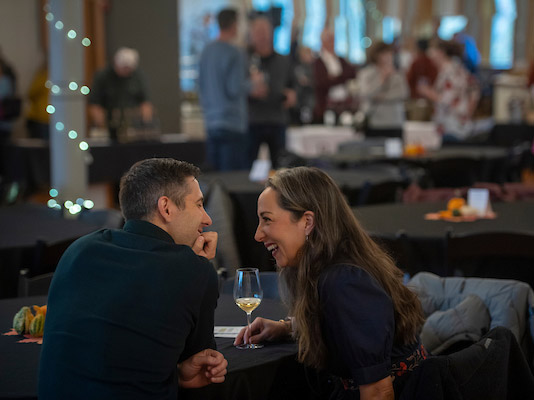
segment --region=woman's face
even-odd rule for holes
[[[379,53],[377,57],[377,64],[380,66],[393,66],[394,64],[394,55],[392,51],[384,51],[380,53]]]
[[[258,200],[258,210],[259,224],[255,236],[255,241],[262,242],[271,253],[279,267],[289,267],[296,266],[298,262],[298,253],[304,244],[306,239],[306,217],[303,215],[299,220],[295,221],[292,217],[292,213],[281,208],[278,203],[278,193],[270,187],[263,191]]]
[[[439,48],[435,46],[432,46],[427,50],[427,54],[430,59],[439,67],[446,58],[446,56],[444,52]]]

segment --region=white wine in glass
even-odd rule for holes
[[[236,305],[247,313],[247,328],[250,332],[250,320],[252,311],[260,305],[263,296],[259,276],[259,272],[257,268],[241,268],[236,270],[233,294]],[[254,349],[261,348],[264,346],[260,344],[245,343],[235,346],[240,349]]]

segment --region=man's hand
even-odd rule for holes
[[[217,244],[218,236],[217,232],[203,232],[196,240],[192,247],[193,250],[197,255],[202,256],[210,260],[214,259],[216,254],[216,248]]]
[[[220,383],[224,382],[228,363],[222,354],[212,349],[206,349],[192,356],[180,364],[178,364],[179,376],[179,386],[186,388],[199,388],[212,383]]]
[[[291,327],[289,322],[285,322],[275,321],[258,317],[250,324],[250,332],[247,327],[246,327],[241,330],[234,341],[234,345],[238,345],[242,343],[259,343],[263,341],[274,341],[289,336],[291,333]]]
[[[297,95],[295,90],[291,89],[286,89],[284,90],[285,100],[283,104],[284,108],[290,108],[295,106],[297,102]]]

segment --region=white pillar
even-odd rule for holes
[[[87,190],[88,174],[85,160],[88,154],[79,147],[86,135],[86,100],[80,89],[84,86],[84,47],[81,42],[84,37],[83,18],[83,0],[49,0],[47,19],[49,27],[49,56],[48,60],[49,76],[52,86],[51,104],[55,110],[51,116],[50,125],[50,144],[51,178],[52,188],[58,190],[59,194],[57,200],[62,206],[65,201],[70,200],[74,202],[79,198],[85,198]],[[69,131],[73,137],[76,132],[76,139],[69,138]],[[69,89],[70,82],[75,82],[76,86],[72,85]]]

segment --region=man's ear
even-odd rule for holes
[[[170,222],[171,216],[173,211],[172,206],[175,204],[166,196],[161,196],[158,200],[157,207],[158,213],[165,222]]]
[[[303,216],[304,216],[305,220],[305,234],[308,235],[312,232],[315,226],[315,216],[313,212],[311,211],[306,211]]]

